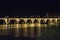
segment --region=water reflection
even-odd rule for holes
[[[53,40],[57,39],[57,36],[59,39],[60,35],[60,30],[59,32],[60,28],[60,25],[47,25],[46,29],[45,27],[41,28],[41,33],[43,33],[39,36],[38,40]]]
[[[39,38],[39,37],[44,35],[44,36],[48,35],[52,35],[54,33],[52,32],[56,32],[53,30],[57,30],[57,25],[53,25],[41,24],[10,24],[12,25],[8,25],[6,29],[5,27],[7,26],[0,26],[1,27],[2,27],[0,30],[0,35],[10,35],[16,37],[20,37],[25,36],[23,37],[28,37],[32,38],[35,37]],[[47,34],[45,33],[50,33],[51,32],[51,34]],[[53,31],[51,31],[51,30],[52,30]]]
[[[3,35],[7,35],[7,27],[6,26],[8,25],[0,25],[0,35],[2,36]]]

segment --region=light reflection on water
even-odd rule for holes
[[[43,24],[45,25],[41,24],[16,24],[12,25],[8,25],[7,28],[3,29],[2,27],[0,30],[0,35],[11,35],[17,37],[21,36],[28,37],[32,37],[30,38],[35,37],[40,37],[41,36],[43,31],[45,32],[45,29],[48,27],[53,27],[53,25],[51,25]],[[7,27],[5,26],[0,26],[3,27]],[[43,29],[41,32],[42,27]],[[55,24],[55,26],[56,26],[56,25]]]

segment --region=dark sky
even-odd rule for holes
[[[31,15],[35,16],[40,15],[46,15],[46,13],[53,14],[53,15],[58,14],[60,13],[60,3],[54,0],[54,1],[43,0],[41,1],[27,1],[21,0],[23,1],[7,1],[9,2],[5,1],[0,2],[0,15],[3,16],[8,16],[6,15],[11,16],[9,15],[14,16],[26,16],[24,15],[28,16],[32,16]]]

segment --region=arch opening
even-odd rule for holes
[[[40,22],[36,19],[35,18],[34,23],[38,23]]]
[[[58,18],[57,23],[60,24],[60,19],[59,20]]]
[[[17,21],[15,20],[10,20],[9,24],[17,24]]]
[[[40,22],[41,24],[45,24],[45,23],[44,19],[41,19]]]
[[[56,23],[55,18],[54,20],[53,18],[52,23]]]
[[[32,21],[28,19],[26,23],[29,24],[33,23],[32,22]]]
[[[49,24],[50,22],[50,20],[48,18],[46,21],[46,24]]]
[[[0,21],[0,25],[5,24],[6,24],[5,20],[1,19]]]
[[[22,18],[19,22],[19,24],[25,24],[25,22]]]

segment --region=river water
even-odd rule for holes
[[[0,27],[0,36],[6,36],[4,35],[8,36],[9,35],[15,37],[20,37],[33,38],[38,38],[35,40],[42,40],[49,39],[49,40],[53,39],[53,40],[60,37],[60,25],[53,25],[41,24],[11,24],[13,25],[1,26]],[[27,25],[28,25],[28,26],[27,27]]]

